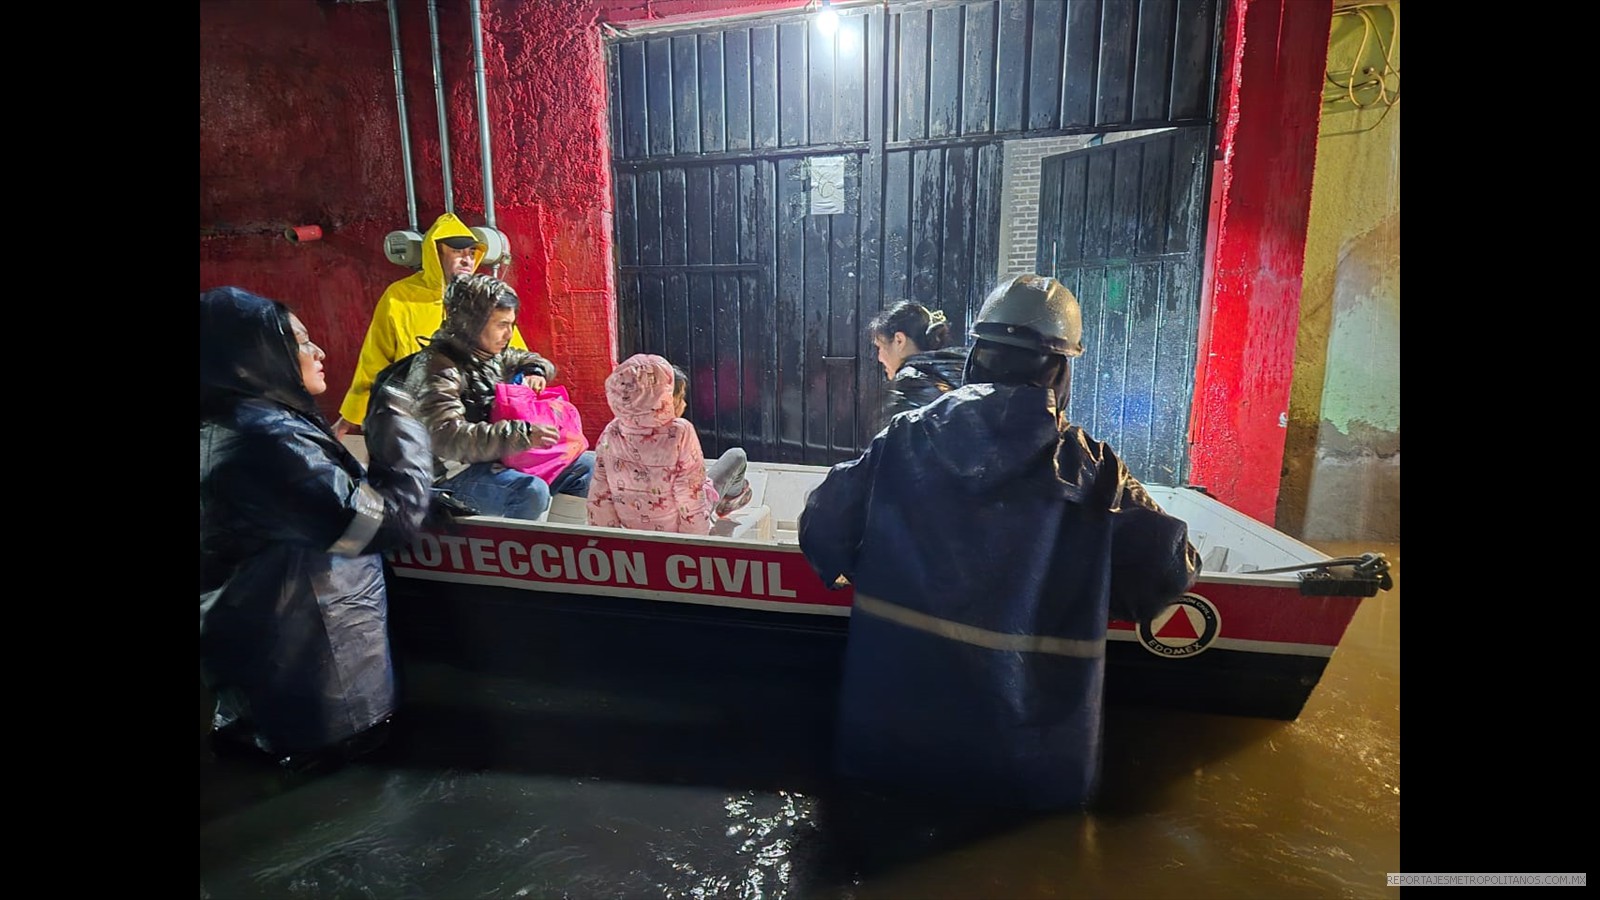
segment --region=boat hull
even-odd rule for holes
[[[799,551],[796,529],[808,493],[827,475],[826,467],[750,462],[753,502],[709,536],[674,535],[587,526],[582,499],[557,495],[546,522],[464,517],[390,555],[391,631],[402,658],[528,678],[649,689],[665,666],[678,678],[699,671],[707,685],[782,684],[830,695],[837,685],[853,595],[849,585],[824,586]],[[1162,508],[1185,520],[1205,563],[1199,580],[1178,604],[1146,627],[1114,620],[1108,623],[1106,689],[1109,702],[1282,719],[1299,716],[1363,598],[1389,587],[1386,563],[1337,570],[1326,567],[1336,560],[1193,489],[1145,485]]]
[[[795,544],[687,537],[481,518],[461,520],[447,533],[424,535],[413,547],[390,557],[391,632],[401,659],[444,663],[477,671],[567,683],[649,681],[652,673],[701,671],[707,678],[802,681],[826,693],[836,686],[852,597],[848,586],[832,591],[820,583]],[[1108,702],[1291,720],[1304,708],[1362,598],[1308,594],[1293,575],[1205,574],[1177,606],[1149,626],[1109,622],[1106,685]]]

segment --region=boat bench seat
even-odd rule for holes
[[[370,465],[369,458],[365,445],[364,436],[347,434],[340,439],[344,447],[364,466]]]
[[[1190,541],[1202,558],[1201,567],[1203,573],[1222,573],[1228,571],[1228,562],[1231,549],[1226,544],[1213,544],[1206,532],[1190,531],[1189,536]]]
[[[747,506],[713,522],[712,535],[769,541],[773,539],[773,522],[770,508],[765,506]],[[552,524],[587,525],[587,507],[585,498],[561,494],[553,496],[550,506],[543,519]]]
[[[774,537],[773,520],[769,506],[747,506],[713,522],[712,535],[756,540],[771,541]]]
[[[587,498],[566,494],[555,494],[545,514],[541,517],[541,521],[547,521],[553,524],[578,525],[587,525]]]
[[[803,505],[805,496],[819,479],[818,475],[783,472],[773,479],[765,469],[752,469],[749,475],[752,489],[751,504],[713,523],[712,535],[773,542],[795,542],[797,522],[793,520],[777,521],[770,502],[775,500],[796,513]],[[586,498],[563,494],[551,497],[551,504],[538,521],[567,525],[587,525],[587,505]],[[341,442],[366,466],[368,459],[363,435],[346,435]]]

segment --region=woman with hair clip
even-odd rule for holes
[[[877,358],[889,380],[889,393],[882,418],[883,425],[897,413],[919,408],[963,384],[962,373],[966,355],[961,349],[947,349],[951,332],[943,311],[930,311],[920,303],[902,300],[882,311],[869,322],[869,332],[877,349]]]

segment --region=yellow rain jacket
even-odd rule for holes
[[[441,325],[443,318],[444,273],[438,255],[436,240],[474,234],[454,213],[445,213],[439,217],[423,236],[422,265],[420,271],[391,283],[380,297],[361,347],[357,366],[349,389],[340,406],[339,415],[347,421],[360,426],[365,417],[372,385],[377,374],[385,367],[420,349],[420,338],[430,338]],[[521,349],[528,349],[520,333],[514,328],[509,346]],[[486,248],[480,243],[475,249],[475,265],[481,261]]]

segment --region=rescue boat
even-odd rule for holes
[[[796,528],[807,494],[826,475],[827,467],[750,462],[751,502],[706,536],[661,534],[587,525],[582,499],[558,495],[542,522],[467,515],[417,537],[409,547],[390,554],[390,630],[402,665],[408,658],[506,675],[568,679],[577,670],[641,675],[693,668],[722,679],[814,679],[835,682],[852,604],[851,588],[824,586],[800,552]],[[1195,586],[1150,625],[1109,621],[1106,679],[1107,702],[1294,720],[1310,697],[1363,599],[1393,586],[1382,554],[1334,558],[1246,516],[1196,488],[1145,485],[1162,508],[1186,521],[1204,566]]]

